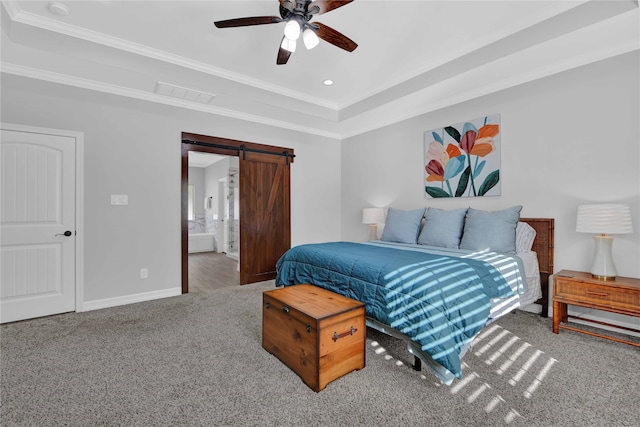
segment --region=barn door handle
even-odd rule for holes
[[[70,231],[68,230],[63,233],[57,234],[54,235],[57,236],[64,236],[68,237],[72,235],[73,233]]]

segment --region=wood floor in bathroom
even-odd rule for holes
[[[188,257],[189,271],[189,292],[207,292],[221,287],[234,286],[239,286],[239,273],[237,260],[227,256],[225,253],[210,252],[190,253]]]

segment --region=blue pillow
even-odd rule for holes
[[[516,228],[520,217],[521,205],[498,211],[486,211],[469,208],[466,215],[465,223],[462,238],[460,244],[460,249],[475,250],[487,250],[500,253],[509,254],[516,254]]]
[[[436,208],[428,207],[426,214],[426,220],[418,238],[418,244],[425,245],[448,248],[459,248],[460,241],[463,231],[465,216],[467,212],[467,208],[456,209],[448,211]]]
[[[424,215],[425,208],[415,210],[405,211],[392,208],[389,208],[385,225],[381,238],[382,241],[416,244],[417,239],[422,219]]]

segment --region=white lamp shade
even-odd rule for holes
[[[319,39],[315,32],[308,28],[304,30],[303,35],[303,40],[306,48],[310,50],[311,49],[312,49],[319,44]]]
[[[282,41],[281,48],[293,53],[294,51],[295,53],[296,45],[296,40],[291,40],[286,37],[284,37]]]
[[[577,232],[588,233],[611,234],[629,234],[633,232],[630,207],[623,204],[588,204],[578,206],[576,229]]]
[[[300,27],[299,23],[295,20],[291,19],[293,20],[289,20],[285,26],[284,31],[284,35],[290,40],[296,40],[299,38],[301,30]]]
[[[379,224],[385,222],[385,212],[383,208],[364,208],[362,216],[362,224]]]

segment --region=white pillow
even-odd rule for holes
[[[516,252],[530,252],[532,248],[536,234],[537,234],[535,229],[525,222],[520,221],[517,225],[516,230]]]

